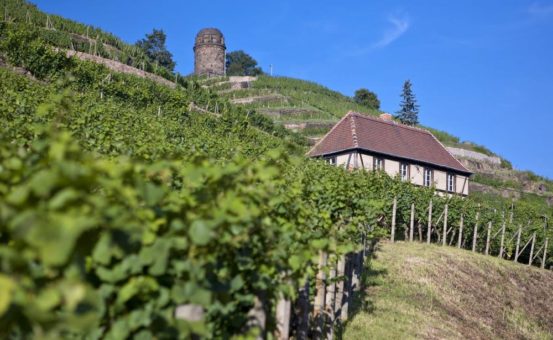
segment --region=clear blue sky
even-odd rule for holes
[[[532,170],[553,179],[553,0],[476,0],[454,1],[447,0],[403,1],[209,1],[81,0],[34,0],[41,9],[105,29],[131,43],[141,38],[153,28],[162,28],[168,34],[168,48],[174,55],[178,70],[185,75],[193,71],[193,39],[198,30],[204,27],[220,27],[226,38],[228,51],[242,49],[251,54],[266,71],[272,63],[275,74],[311,80],[350,96],[357,88],[365,87],[377,93],[382,103],[382,109],[393,113],[398,109],[399,97],[403,81],[410,78],[421,107],[420,119],[423,124],[447,131],[462,138],[484,145],[512,161],[516,168]]]

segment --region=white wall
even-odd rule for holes
[[[356,152],[352,152],[336,156],[337,165],[345,167],[350,157],[350,168],[364,168],[369,171],[373,171],[373,161],[374,157],[370,155],[362,154]],[[413,164],[409,164],[409,170],[410,182],[415,185],[424,186],[424,166]],[[434,169],[433,172],[433,177],[434,185],[437,190],[447,191],[447,172],[445,171]],[[383,158],[384,160],[384,171],[391,177],[396,177],[399,173],[400,162],[390,159]],[[456,185],[455,190],[457,194],[469,195],[468,184],[468,177],[460,175],[456,175]]]

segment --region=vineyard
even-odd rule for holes
[[[52,47],[52,40],[38,24],[46,20],[59,30],[62,24],[72,33],[84,35],[86,26],[39,14],[17,1],[7,1],[5,20],[0,25],[0,59],[5,63],[0,72],[0,338],[48,337],[53,338],[82,337],[115,339],[186,338],[197,336],[208,338],[295,336],[299,338],[341,335],[341,320],[347,320],[347,307],[361,289],[364,258],[378,239],[387,238],[431,242],[462,247],[516,261],[549,268],[553,263],[547,250],[553,232],[547,227],[552,212],[521,202],[437,196],[432,189],[417,188],[379,172],[350,171],[303,158],[307,143],[302,136],[285,130],[260,114],[238,107],[193,80],[182,78],[174,89],[131,75],[113,73],[103,66],[69,57]],[[90,29],[88,33],[124,51],[124,45],[115,38]]]

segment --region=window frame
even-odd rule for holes
[[[385,162],[384,158],[373,156],[373,170],[376,171],[384,171]]]
[[[427,187],[431,187],[433,184],[434,173],[433,169],[426,167],[425,167],[423,171],[423,186]],[[431,175],[428,178],[427,174]],[[428,179],[428,183],[427,182]]]
[[[446,190],[449,192],[456,192],[456,175],[452,173],[447,173],[446,180]],[[451,188],[450,189],[450,184],[451,184]],[[451,183],[450,182],[451,180]]]
[[[331,165],[337,165],[337,156],[334,156],[326,158],[326,161]]]
[[[399,169],[400,179],[404,181],[409,181],[410,179],[410,164],[405,162],[400,162],[399,165]],[[403,171],[405,166],[405,177]]]

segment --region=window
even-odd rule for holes
[[[453,174],[448,173],[447,176],[447,191],[450,192],[455,192],[455,175]]]
[[[433,183],[432,176],[433,178],[433,173],[432,169],[426,168],[424,170],[424,186],[430,187],[431,185],[432,187],[432,181]]]
[[[335,155],[334,157],[330,157],[326,159],[327,162],[332,165],[336,165],[337,161],[337,157]]]
[[[381,158],[374,157],[373,160],[373,170],[384,170],[384,160]]]
[[[409,164],[405,163],[400,163],[400,174],[401,180],[406,181],[410,180],[409,179]]]

